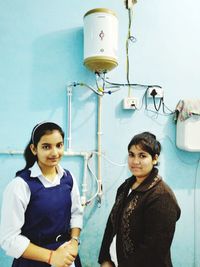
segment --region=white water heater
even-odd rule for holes
[[[177,122],[176,137],[176,143],[177,147],[183,150],[189,151],[192,152],[200,152],[200,116],[198,115],[194,115],[189,118],[183,121],[182,122],[179,118]]]
[[[89,11],[84,15],[84,65],[89,69],[94,72],[98,72],[100,73],[110,71],[118,65],[117,59],[118,39],[118,20],[116,14],[112,10],[104,8],[97,8]]]
[[[176,107],[175,119],[177,123],[176,132],[176,143],[177,147],[183,150],[194,152],[200,152],[200,99],[196,98],[197,99],[181,99],[178,103]]]

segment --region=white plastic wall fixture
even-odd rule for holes
[[[198,115],[194,115],[189,118],[183,121],[182,122],[179,118],[177,121],[176,136],[176,143],[177,147],[183,150],[194,152],[200,152],[200,116]]]
[[[112,10],[104,8],[98,8],[88,11],[84,16],[84,65],[89,69],[94,72],[106,72],[112,69],[118,65],[117,60],[118,38],[118,20],[116,14]]]

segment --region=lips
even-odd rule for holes
[[[56,161],[60,158],[48,158],[48,160],[52,161]]]
[[[142,169],[139,167],[132,167],[130,168],[134,171],[140,171]]]

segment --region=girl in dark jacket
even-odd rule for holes
[[[161,146],[154,135],[148,132],[144,132],[133,137],[128,146],[128,165],[131,172],[132,176],[125,181],[118,189],[115,202],[108,219],[99,255],[99,262],[102,267],[172,267],[172,263],[170,255],[170,248],[174,235],[176,222],[180,216],[180,210],[173,192],[160,176],[156,167],[161,150]],[[110,247],[114,237],[116,238],[116,245],[117,263],[112,260],[110,253]]]

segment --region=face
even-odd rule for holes
[[[141,149],[139,145],[132,145],[129,151],[128,160],[128,165],[131,172],[134,176],[139,179],[144,179],[148,176],[152,169],[154,165],[155,163],[156,165],[158,157],[157,154],[153,160],[152,157],[148,152],[147,152]]]
[[[49,134],[46,134],[42,136],[36,147],[34,147],[33,143],[31,146],[32,153],[37,156],[38,160],[38,164],[42,170],[43,170],[57,166],[57,165],[62,157],[64,152],[64,146],[63,139],[59,131],[55,130]]]

